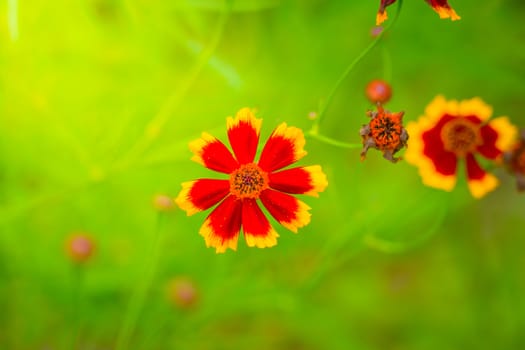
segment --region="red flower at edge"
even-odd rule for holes
[[[320,166],[297,167],[281,170],[302,158],[306,153],[303,148],[305,143],[304,135],[300,129],[282,123],[272,132],[263,149],[258,162],[254,162],[259,140],[259,136],[262,120],[256,118],[248,108],[243,108],[237,114],[235,118],[227,117],[227,132],[233,155],[223,143],[208,133],[203,133],[201,138],[190,143],[190,148],[194,154],[192,159],[209,169],[229,175],[229,179],[201,179],[183,183],[181,191],[175,201],[189,215],[217,206],[206,219],[199,232],[205,239],[207,247],[215,247],[218,254],[224,252],[229,248],[236,250],[238,237],[242,226],[247,246],[263,248],[276,245],[278,235],[259,206],[259,200],[271,215],[283,226],[294,232],[310,222],[309,206],[289,194],[303,194],[316,196],[326,188],[327,180]]]
[[[469,190],[475,198],[480,198],[497,187],[499,183],[496,177],[483,169],[475,158],[481,156],[489,160],[495,161],[499,159],[503,153],[510,149],[517,135],[517,128],[511,124],[507,117],[499,117],[489,121],[492,114],[492,107],[488,105],[479,98],[460,101],[453,100],[448,101],[442,96],[437,96],[427,107],[423,116],[418,121],[410,122],[407,127],[410,138],[405,157],[407,162],[418,167],[424,184],[428,186],[450,191],[455,187],[459,162],[464,160]]]
[[[525,129],[522,129],[520,133],[520,139],[513,146],[510,150],[504,153],[504,160],[507,167],[510,172],[516,176],[517,191],[521,192],[525,192]]]
[[[439,15],[443,19],[449,18],[454,21],[455,20],[459,20],[461,17],[457,15],[454,9],[449,5],[447,0],[425,0]],[[378,26],[382,23],[388,18],[386,10],[386,7],[395,3],[397,0],[381,0],[379,9],[377,15],[376,20],[376,24]]]
[[[376,25],[378,26],[388,19],[387,13],[386,11],[386,7],[393,4],[397,0],[381,0],[379,9],[376,18]]]

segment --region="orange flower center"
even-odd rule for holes
[[[482,144],[479,125],[465,119],[457,118],[447,123],[443,128],[441,132],[441,138],[444,144],[444,148],[449,151],[453,152],[458,156],[463,157],[467,154],[475,151],[478,146]]]
[[[239,168],[230,174],[230,193],[239,198],[258,198],[262,191],[268,188],[268,174],[262,170],[259,166],[253,163],[249,163],[240,166]]]
[[[402,128],[401,119],[402,113],[388,114],[390,113],[379,114],[379,115],[371,120],[370,125],[371,134],[377,146],[380,150],[397,149],[400,143],[400,136],[402,132]]]

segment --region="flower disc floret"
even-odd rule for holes
[[[249,163],[241,166],[236,170],[230,174],[230,192],[238,198],[240,199],[245,198],[259,198],[260,193],[264,190],[268,188],[268,174],[260,169],[260,167],[253,163]]]
[[[456,118],[444,125],[441,132],[441,138],[443,142],[445,150],[453,152],[460,157],[464,158],[469,153],[475,152],[476,148],[483,143],[480,133],[480,125],[463,118]]]

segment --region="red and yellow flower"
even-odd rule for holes
[[[443,19],[449,18],[454,21],[455,20],[459,20],[460,18],[452,7],[449,5],[447,0],[425,0],[439,15]],[[378,26],[382,23],[388,18],[386,8],[396,2],[396,0],[381,0],[379,10],[377,14],[376,20],[376,24]]]
[[[492,108],[478,98],[460,101],[447,101],[443,96],[438,96],[427,106],[424,116],[420,117],[418,121],[409,123],[407,127],[410,139],[405,156],[406,161],[418,167],[422,180],[425,185],[449,191],[455,188],[458,164],[460,160],[465,162],[469,190],[474,197],[480,198],[498,186],[498,180],[493,175],[488,173],[481,167],[476,159],[476,154],[490,160],[496,160],[513,145],[518,129],[510,123],[507,117],[500,117],[488,122],[492,114]]]
[[[209,169],[228,175],[228,179],[201,179],[183,183],[181,191],[175,201],[189,216],[217,205],[206,219],[199,232],[203,236],[208,247],[214,247],[218,253],[226,252],[227,248],[236,250],[239,233],[242,227],[247,246],[263,248],[276,245],[278,234],[272,227],[259,205],[259,201],[266,209],[281,225],[294,232],[299,228],[308,224],[310,220],[310,207],[290,194],[303,194],[317,197],[327,186],[326,176],[319,165],[284,169],[306,155],[304,135],[300,129],[282,123],[271,133],[262,150],[258,162],[253,162],[257,151],[262,120],[255,117],[249,108],[239,110],[235,118],[227,117],[227,134],[233,153],[219,140],[207,133],[202,133],[201,138],[190,143],[190,148],[194,155],[192,159]]]

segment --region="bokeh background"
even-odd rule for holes
[[[382,159],[379,152],[371,152],[365,162],[359,162],[359,151],[336,148],[313,139],[306,140],[309,154],[300,164],[322,164],[331,184],[319,198],[303,198],[312,208],[312,222],[296,235],[274,224],[281,235],[278,246],[268,249],[249,249],[240,238],[238,251],[217,255],[197,233],[206,213],[188,217],[177,208],[160,213],[151,202],[157,193],[175,197],[181,182],[214,175],[191,160],[187,144],[205,130],[225,140],[225,118],[244,106],[254,107],[263,120],[263,140],[280,121],[308,130],[312,126],[307,114],[317,109],[347,65],[368,45],[379,1],[307,0],[236,0],[230,14],[224,0],[134,0],[32,1],[8,0],[0,4],[0,349],[9,349],[213,349],[525,349],[525,196],[516,193],[514,179],[500,168],[494,170],[502,186],[481,200],[472,199],[462,178],[452,194],[424,187],[415,168],[403,162],[394,165]],[[359,143],[358,129],[368,120],[364,112],[371,107],[363,92],[368,80],[387,77],[395,90],[388,109],[405,111],[405,121],[415,120],[437,93],[457,99],[479,96],[494,107],[495,115],[508,115],[516,125],[525,126],[525,6],[522,0],[450,0],[462,20],[455,22],[440,19],[423,0],[406,0],[398,23],[344,81],[324,119],[321,133],[342,141]],[[89,235],[97,248],[85,264],[73,262],[64,246],[75,232]],[[389,7],[390,20],[394,17],[396,5]]]

